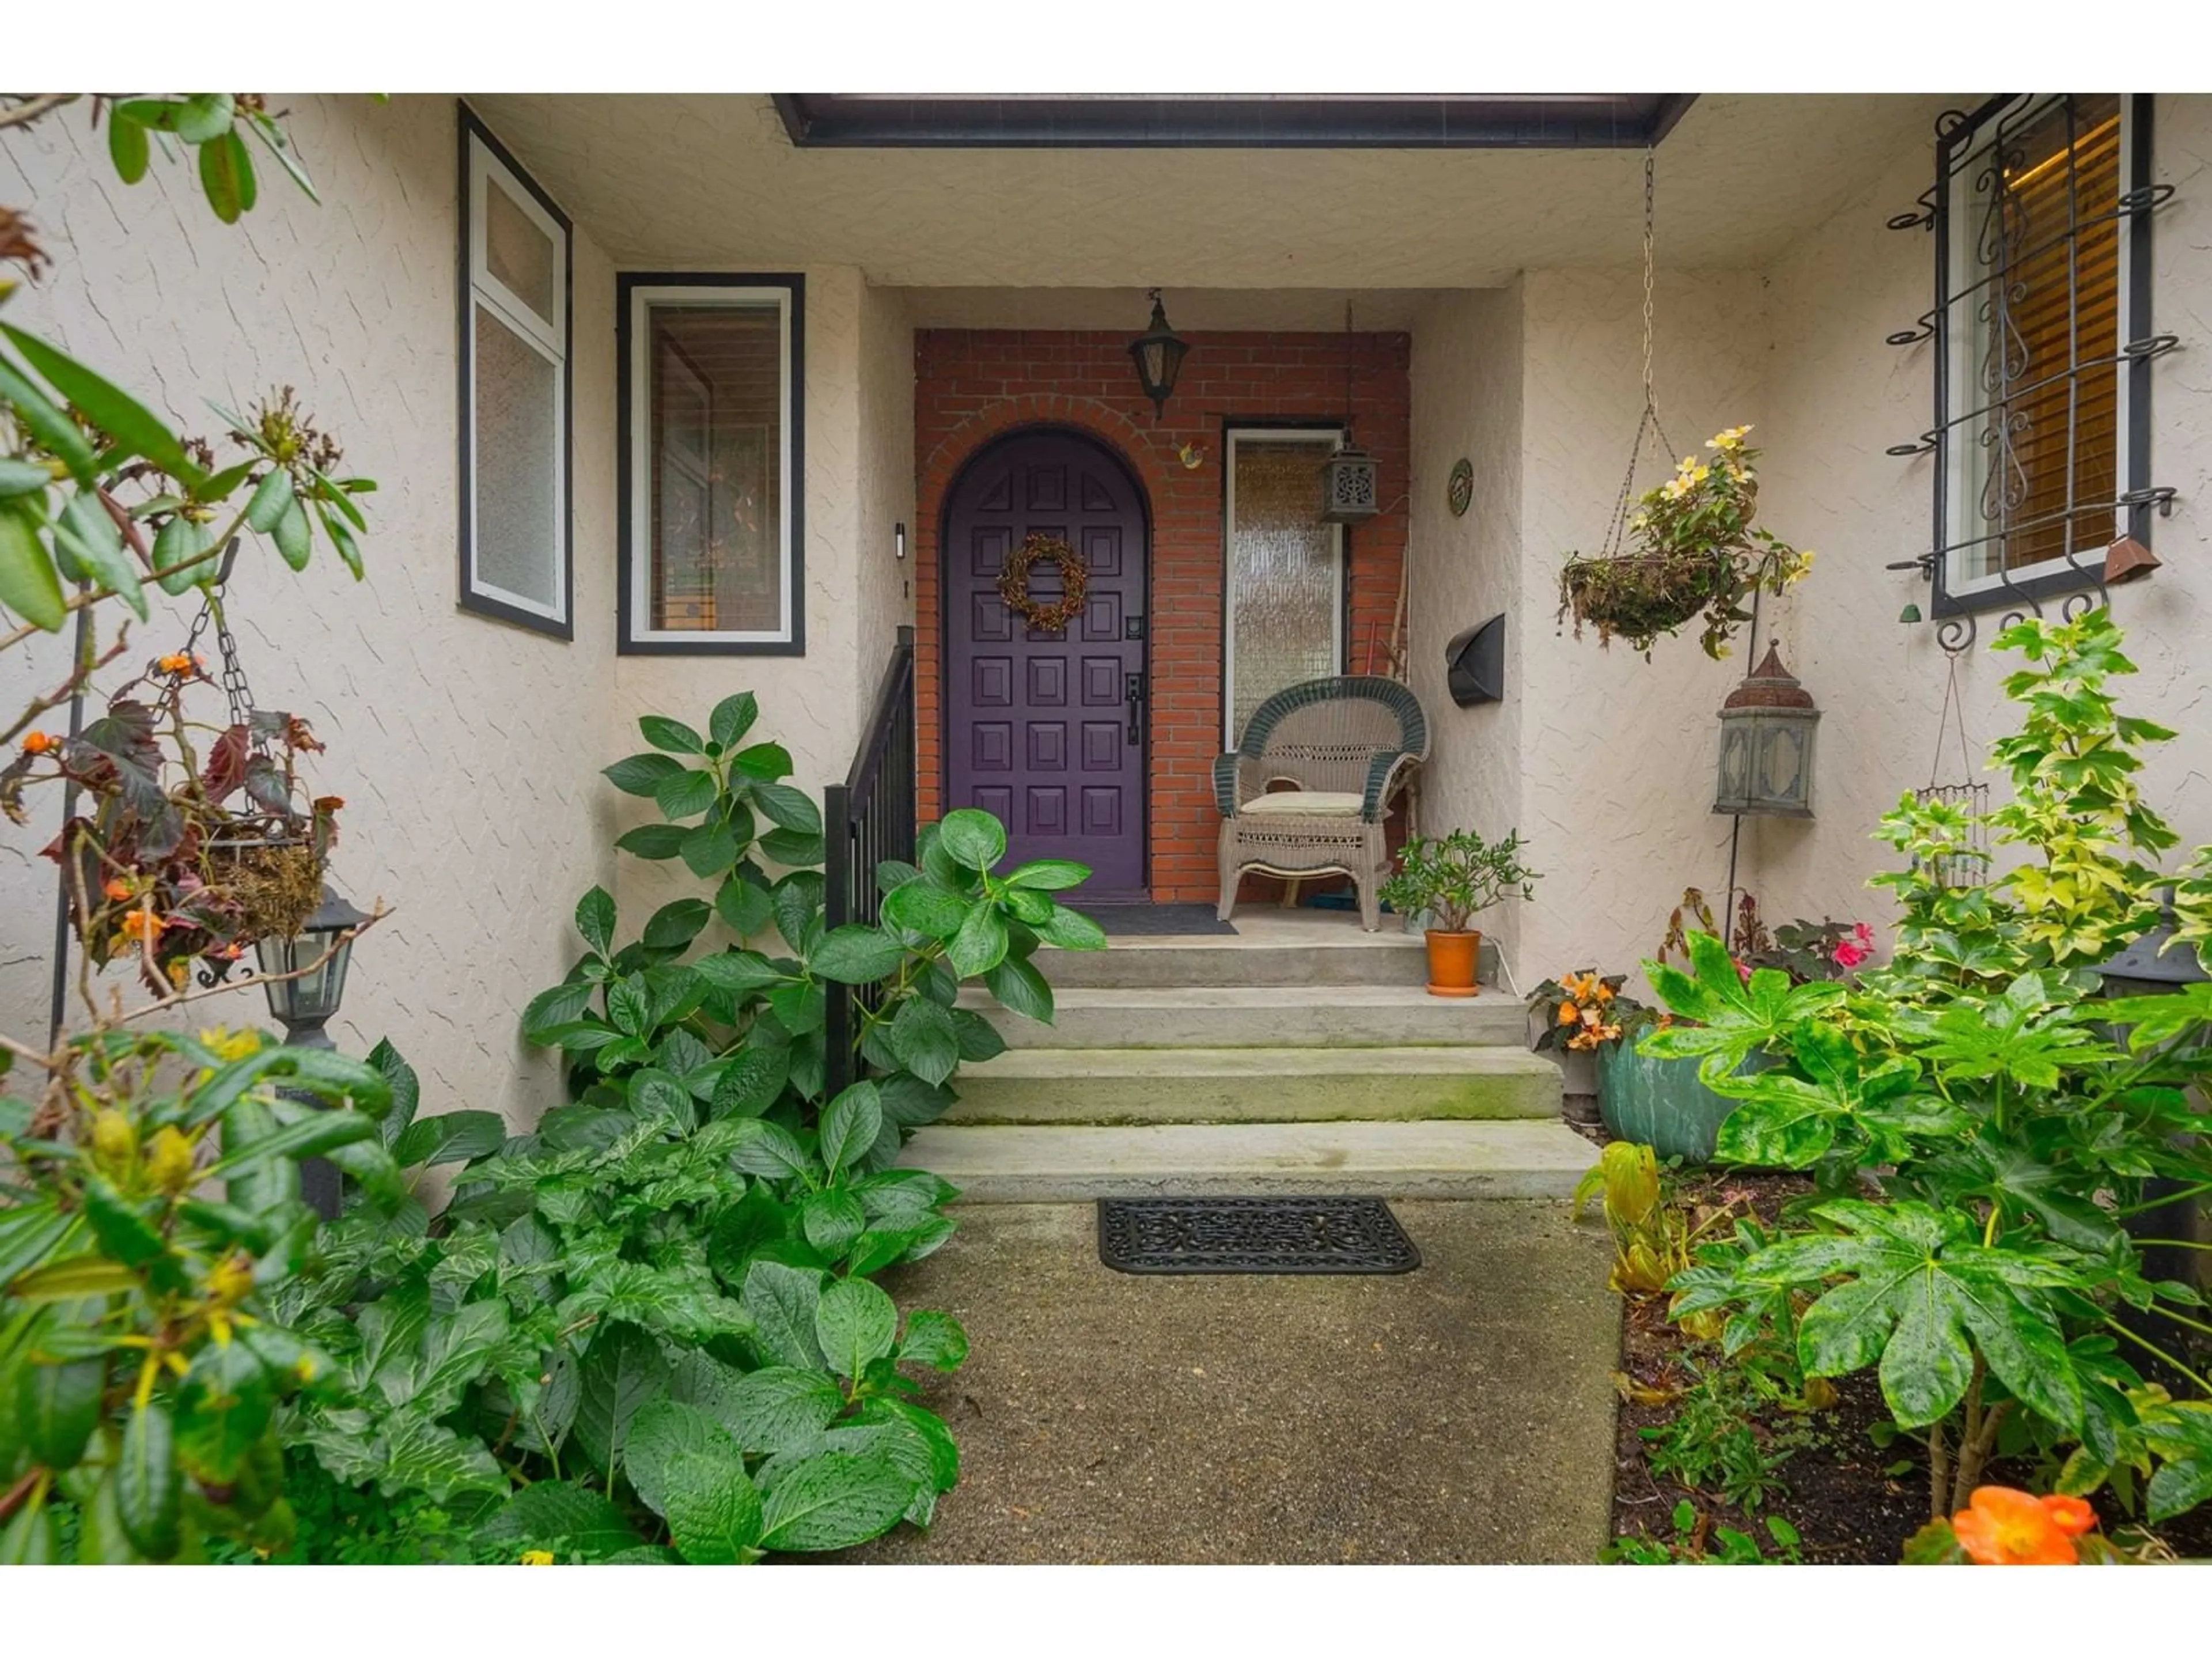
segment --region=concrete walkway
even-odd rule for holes
[[[1097,1261],[1092,1205],[964,1206],[960,1232],[939,1255],[886,1279],[903,1308],[940,1307],[961,1319],[974,1345],[969,1362],[927,1396],[961,1442],[963,1476],[927,1535],[905,1528],[854,1558],[917,1563],[1589,1562],[1608,1537],[1619,1327],[1601,1228],[1571,1225],[1557,1201],[1396,1202],[1392,1207],[1424,1256],[1419,1271],[1399,1277],[1137,1277],[1111,1272]]]

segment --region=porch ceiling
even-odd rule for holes
[[[472,105],[620,265],[786,269],[823,264],[858,264],[873,282],[911,287],[1431,288],[1498,285],[1521,268],[1630,264],[1638,254],[1640,158],[1633,150],[1048,149],[795,149],[767,94],[604,95],[473,94]],[[1928,142],[1943,97],[1879,94],[1808,96],[1702,94],[1660,147],[1661,259],[1671,266],[1755,268],[1838,209],[1911,144]]]

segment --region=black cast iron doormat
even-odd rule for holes
[[[1128,1273],[1388,1274],[1410,1272],[1419,1266],[1419,1253],[1382,1199],[1352,1197],[1106,1199],[1098,1201],[1098,1249],[1105,1266]]]

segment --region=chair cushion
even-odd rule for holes
[[[1265,793],[1241,805],[1239,816],[1308,816],[1357,817],[1362,810],[1363,796],[1353,793],[1293,790]]]

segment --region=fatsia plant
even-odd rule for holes
[[[2109,619],[2096,612],[2074,623],[2008,629],[2003,642],[2043,665],[2007,682],[2026,711],[2022,734],[1997,746],[2018,793],[1991,820],[2028,855],[2009,879],[1984,888],[1943,885],[1973,826],[1934,812],[1893,814],[1888,830],[1916,855],[1916,867],[1887,880],[1907,902],[1897,962],[1856,987],[1788,984],[1768,969],[1741,980],[1717,939],[1692,935],[1690,972],[1645,963],[1668,1007],[1694,1021],[1644,1038],[1648,1053],[1701,1056],[1704,1080],[1737,1103],[1717,1134],[1722,1161],[1814,1170],[1820,1192],[1784,1235],[1749,1249],[1707,1249],[1674,1284],[1677,1317],[1726,1310],[1728,1346],[1772,1330],[1794,1340],[1807,1374],[1828,1377],[1873,1367],[1898,1424],[1926,1437],[1933,1517],[1962,1507],[1993,1455],[2039,1457],[2062,1491],[2085,1495],[2108,1483],[2160,1522],[2212,1498],[2212,1387],[2187,1347],[2212,1331],[2193,1285],[2147,1278],[2142,1246],[2123,1224],[2172,1191],[2212,1191],[2202,1089],[2212,1074],[2212,986],[2146,997],[2105,998],[2094,968],[2155,911],[2156,875],[2126,854],[2173,840],[2133,793],[2131,744],[2159,733],[2117,713],[2101,684],[2125,667]],[[1767,1070],[1736,1073],[1752,1053],[1767,1056]]]

